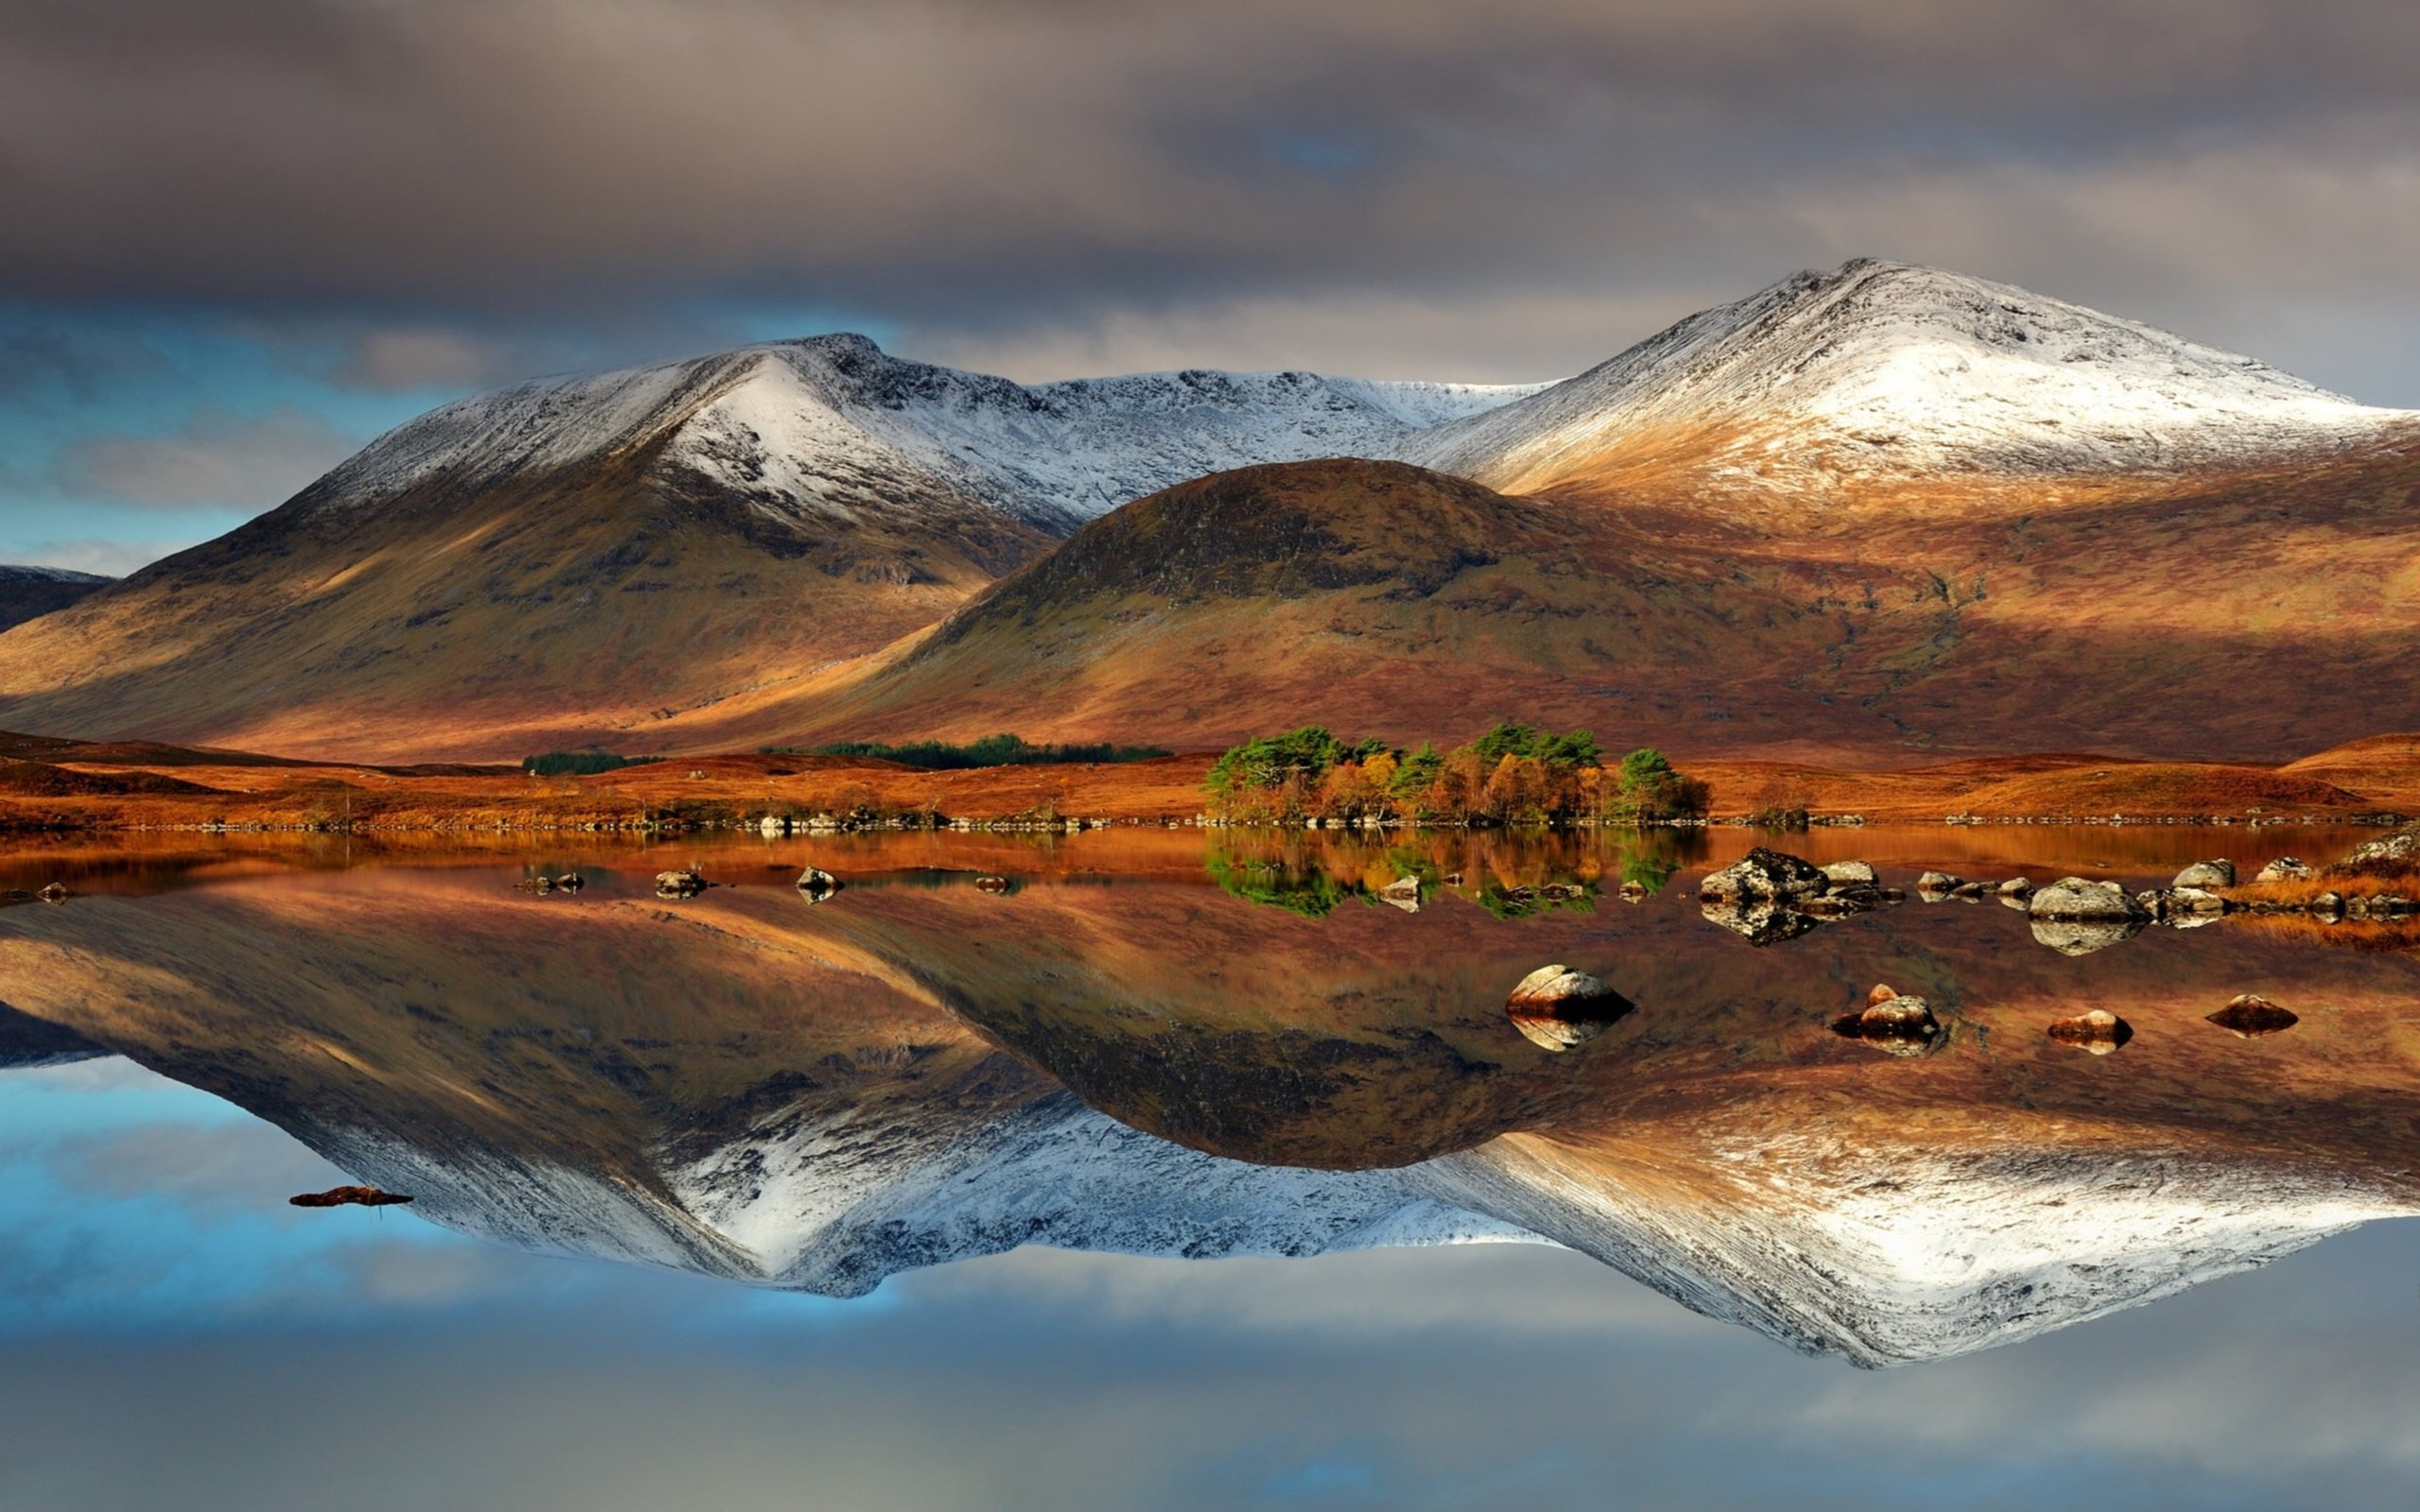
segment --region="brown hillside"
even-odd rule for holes
[[[749,499],[656,467],[650,447],[582,469],[464,491],[438,481],[374,507],[328,508],[310,491],[262,518],[0,638],[0,718],[15,729],[247,745],[317,757],[501,759],[641,730],[660,715],[743,692],[773,669],[806,669],[869,652],[941,616],[994,577],[1048,544],[1040,531],[961,499],[915,497],[845,520],[756,510]]]
[[[1311,720],[1398,740],[1465,736],[1501,714],[1595,728],[1611,741],[1649,740],[1689,754],[1789,754],[1874,768],[1962,753],[2069,747],[2126,756],[2279,760],[2371,732],[2386,709],[2420,706],[2419,458],[2382,449],[2221,478],[2159,477],[2037,488],[2019,479],[1870,490],[1855,509],[1699,511],[1685,462],[1650,491],[1565,490],[1525,501],[1400,464],[1335,461],[1248,469],[1181,486],[1100,520],[940,627],[858,666],[698,713],[666,731],[704,747],[806,737],[968,736],[1007,727],[1033,738],[1140,740],[1207,747]]]

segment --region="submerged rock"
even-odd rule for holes
[[[2094,1009],[2081,1015],[2053,1022],[2048,1028],[2048,1037],[2055,1042],[2084,1050],[2095,1055],[2104,1055],[2123,1046],[2134,1036],[2131,1026],[2121,1018],[2104,1009]]]
[[[2223,1008],[2207,1016],[2205,1020],[2244,1039],[2283,1032],[2299,1022],[2299,1016],[2257,994],[2245,993],[2234,998]]]
[[[1886,985],[1878,985],[1870,991],[1865,1007],[1835,1021],[1832,1027],[1836,1034],[1858,1040],[1885,1054],[1900,1057],[1922,1055],[1938,1048],[1946,1038],[1924,998],[1901,995]]]
[[[655,879],[655,889],[657,897],[666,899],[684,899],[696,896],[706,890],[708,884],[701,874],[694,869],[677,868],[659,872]]]
[[[811,866],[804,869],[795,885],[798,891],[810,903],[820,902],[827,899],[842,887],[842,884],[832,873]]]
[[[2185,868],[2174,878],[2171,885],[2176,888],[2221,889],[2235,886],[2237,879],[2237,871],[2232,860],[2219,858],[2195,863]]]
[[[1404,875],[1378,890],[1377,895],[1379,901],[1408,913],[1416,914],[1421,907],[1421,886],[1417,876]]]
[[[1525,1038],[1549,1051],[1563,1052],[1585,1042],[1635,1009],[1635,1005],[1597,977],[1558,963],[1541,968],[1520,980],[1507,999],[1507,1018]]]
[[[2268,863],[2256,875],[2254,881],[2259,885],[2308,880],[2315,876],[2315,868],[2298,858],[2288,856],[2281,856]]]

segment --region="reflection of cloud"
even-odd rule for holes
[[[88,1140],[68,1140],[60,1147],[58,1179],[64,1188],[98,1198],[183,1203],[198,1224],[255,1215],[292,1222],[287,1198],[295,1193],[320,1190],[347,1179],[345,1174],[286,1134],[264,1124],[247,1122],[196,1127],[167,1123],[149,1125]]]
[[[177,509],[224,507],[263,509],[283,501],[356,448],[358,441],[338,432],[321,418],[288,407],[254,419],[204,409],[181,432],[164,436],[104,435],[78,438],[63,449],[56,469],[60,485],[70,491],[146,507]]]

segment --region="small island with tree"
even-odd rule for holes
[[[1405,750],[1375,740],[1346,740],[1317,724],[1247,741],[1225,751],[1213,765],[1205,782],[1211,821],[1235,826],[1317,824],[1329,827],[1382,828],[1400,825],[1539,827],[1688,822],[1704,818],[1710,803],[1709,784],[1678,772],[1659,751],[1642,747],[1609,764],[1595,733],[1583,730],[1559,733],[1501,720],[1476,739],[1442,751],[1431,742]]]

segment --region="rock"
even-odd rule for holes
[[[1886,985],[1878,985],[1870,992],[1866,1006],[1833,1022],[1834,1033],[1858,1040],[1885,1054],[1901,1057],[1920,1055],[1938,1048],[1946,1038],[1924,998],[1899,995]]]
[[[2205,1020],[2244,1039],[2282,1032],[2299,1022],[2299,1016],[2259,995],[2246,993],[2234,998],[2221,1009],[2207,1016]]]
[[[63,903],[71,895],[70,890],[59,882],[54,881],[40,888],[36,895],[41,901],[55,904]]]
[[[658,872],[655,881],[656,895],[660,898],[671,900],[691,898],[706,890],[708,884],[700,873],[693,869],[680,868]]]
[[[2030,879],[2021,876],[2005,880],[1998,885],[1996,890],[2002,898],[2025,899],[2035,890]]]
[[[1377,894],[1379,901],[1408,913],[1416,914],[1421,906],[1421,888],[1418,877],[1411,875],[1404,875],[1381,888]]]
[[[2289,856],[2281,856],[2266,864],[2254,878],[2255,884],[2268,884],[2309,880],[2317,874],[2312,867],[2297,858]]]
[[[2069,876],[2034,892],[2027,904],[2030,915],[2038,919],[2069,920],[2144,920],[2150,913],[2116,882],[2090,880]]]
[[[576,892],[581,889],[584,885],[582,877],[577,871],[562,873],[554,879],[554,885],[559,890]]]
[[[2338,892],[2330,891],[2320,894],[2308,904],[2308,912],[2323,921],[2333,922],[2340,920],[2344,917],[2345,905],[2343,896]]]
[[[2105,1055],[2124,1045],[2134,1036],[2131,1026],[2122,1019],[2104,1009],[2095,1009],[2075,1017],[2056,1021],[2048,1026],[2048,1034],[2054,1042],[2083,1049],[2097,1055]]]
[[[1626,879],[1620,884],[1618,891],[1621,900],[1627,903],[1636,904],[1644,902],[1649,895],[1644,885],[1635,880]]]
[[[1960,884],[1950,890],[1951,896],[1971,901],[1979,899],[1985,895],[1986,889],[1984,883],[1969,881]]]
[[[994,875],[983,875],[975,878],[974,885],[979,891],[994,894],[1006,894],[1012,890],[1012,884],[1007,877]]]
[[[1514,987],[1506,1003],[1507,1018],[1524,1037],[1548,1051],[1561,1052],[1581,1045],[1634,1010],[1636,1005],[1593,975],[1555,963],[1532,971]]]
[[[2083,956],[2121,943],[2140,933],[2148,920],[2138,918],[2093,920],[2059,919],[2035,917],[2031,919],[2031,930],[2037,942],[2070,956]]]
[[[1946,897],[1965,881],[1957,875],[1936,870],[1927,870],[1920,875],[1916,883],[1917,892],[1928,901],[1937,901],[1937,897]]]
[[[769,838],[778,837],[787,833],[789,826],[788,821],[781,816],[767,814],[760,821],[759,828],[762,834]]]
[[[515,885],[518,889],[541,895],[548,894],[555,890],[555,884],[553,879],[544,875],[522,878]]]
[[[804,869],[795,885],[798,891],[809,903],[818,903],[827,899],[842,887],[843,884],[832,874],[810,865]]]
[[[1830,882],[1824,871],[1799,857],[1758,846],[1731,867],[1708,875],[1700,885],[1701,901],[1737,901],[1742,902],[1795,900],[1824,891]]]
[[[306,1208],[329,1208],[345,1205],[354,1205],[373,1207],[412,1203],[414,1199],[409,1195],[386,1192],[372,1186],[344,1185],[322,1192],[299,1194],[289,1198],[289,1205]]]
[[[1871,864],[1861,860],[1850,860],[1827,864],[1819,868],[1832,885],[1878,885],[1878,875]]]
[[[2188,866],[2176,874],[2171,885],[2178,888],[2221,889],[2234,886],[2238,878],[2233,861],[2223,858],[2199,862]]]
[[[2347,854],[2343,864],[2350,866],[2376,863],[2420,863],[2420,825],[2412,825],[2386,835],[2363,842]]]

